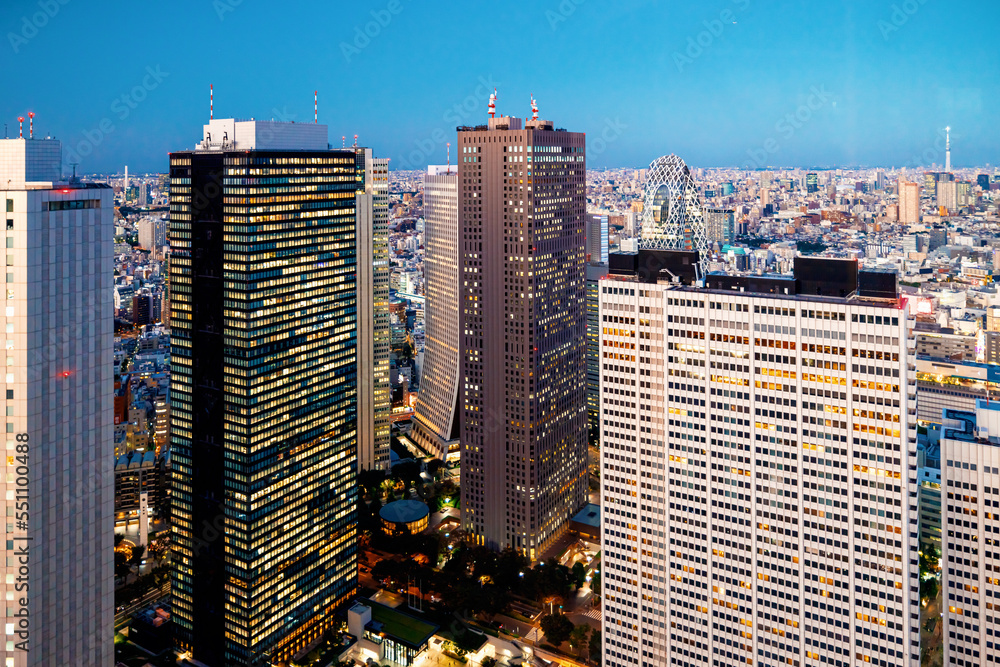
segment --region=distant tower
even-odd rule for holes
[[[704,220],[698,188],[687,166],[682,159],[675,155],[659,157],[651,163],[644,189],[644,199],[640,247],[647,249],[700,251],[703,255],[710,245]]]
[[[950,141],[950,125],[946,129],[946,158],[945,169],[946,173],[951,173],[952,169],[951,168]]]
[[[490,96],[488,106],[488,111],[490,118],[495,118],[496,104],[497,94],[495,88],[494,91]]]
[[[128,180],[128,168],[126,164],[125,169],[123,187],[123,196],[122,200],[123,202],[127,200]]]

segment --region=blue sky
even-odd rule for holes
[[[488,90],[497,85],[499,113],[530,116],[530,94],[536,96],[543,116],[570,130],[587,132],[589,167],[645,166],[657,156],[674,151],[694,166],[753,166],[916,165],[943,160],[937,135],[946,124],[952,126],[953,164],[958,167],[1000,163],[1000,50],[994,32],[1000,21],[1000,3],[938,0],[810,2],[749,0],[663,1],[543,0],[527,3],[445,3],[422,0],[376,0],[369,2],[265,2],[261,0],[179,0],[167,3],[67,0],[6,0],[0,27],[0,119],[16,137],[18,116],[34,110],[39,134],[59,137],[82,173],[119,170],[127,163],[133,172],[166,170],[168,151],[192,148],[208,118],[208,86],[215,84],[215,115],[313,121],[313,90],[320,90],[320,122],[329,125],[332,144],[355,134],[397,168],[443,162],[457,124],[485,122]]]

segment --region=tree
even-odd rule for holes
[[[601,576],[600,572],[597,572],[593,575],[590,586],[592,591],[595,596],[599,597],[601,593]]]
[[[594,661],[599,665],[601,664],[602,650],[601,634],[600,630],[595,629],[591,634],[589,642],[588,651],[590,659]]]
[[[130,565],[139,565],[140,562],[145,554],[146,548],[144,545],[138,545],[132,549],[132,552],[130,560]]]
[[[578,651],[587,644],[587,642],[591,629],[588,625],[585,624],[575,625],[570,633],[569,640],[571,647]]]
[[[926,600],[932,600],[936,598],[938,593],[939,587],[938,580],[935,578],[929,578],[921,581],[920,586],[920,598]]]
[[[557,647],[569,639],[574,627],[573,623],[562,613],[557,613],[544,616],[541,618],[540,626],[547,640],[552,644]]]
[[[480,663],[481,667],[494,667],[498,664],[496,659],[487,655]]]
[[[571,573],[572,579],[574,586],[578,589],[583,586],[586,580],[586,569],[582,562],[577,562],[572,566]]]

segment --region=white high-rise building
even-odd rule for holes
[[[943,664],[970,667],[997,664],[1000,658],[996,648],[1000,637],[1000,405],[978,398],[974,412],[944,408],[941,444],[941,575],[944,649]]]
[[[114,663],[113,628],[113,459],[107,454],[113,431],[113,287],[113,190],[109,187],[61,180],[61,142],[49,139],[0,139],[0,184],[6,235],[5,306],[0,315],[6,359],[4,382],[6,473],[4,477],[6,516],[5,607],[5,643],[0,649],[4,667],[52,666],[110,667]]]
[[[166,244],[167,221],[161,218],[147,218],[141,220],[137,223],[138,239],[139,246],[155,253],[161,252]]]
[[[612,255],[611,274],[601,282],[601,441],[604,664],[631,666],[714,667],[761,665],[917,667],[920,657],[917,546],[915,394],[907,305],[896,297],[892,274],[859,274],[855,261],[798,258],[795,278],[708,274],[705,288],[693,287],[693,253],[660,253],[640,250],[630,268]]]
[[[458,167],[444,166],[430,166],[424,178],[425,250],[424,256],[425,304],[425,361],[421,369],[420,389],[415,407],[415,423],[410,435],[421,448],[442,460],[456,460],[460,457],[459,398],[460,335],[459,328],[459,280],[458,257],[460,245],[458,203]]]
[[[390,359],[389,289],[390,273],[388,246],[388,159],[372,157],[371,149],[359,148],[364,158],[365,172],[365,191],[358,194],[357,264],[358,268],[357,292],[358,304],[358,468],[388,470],[390,461],[391,393],[389,373]]]

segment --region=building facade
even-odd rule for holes
[[[908,311],[904,303],[879,291],[874,299],[857,289],[857,266],[853,261],[797,259],[796,279],[708,275],[706,288],[639,275],[639,267],[665,263],[675,276],[691,275],[677,258],[641,256],[626,262],[611,261],[611,274],[601,284],[602,368],[601,394],[603,527],[604,663],[620,665],[734,666],[739,665],[919,665],[917,535],[916,452]]]
[[[607,264],[609,248],[609,223],[607,214],[587,214],[586,243],[587,263]]]
[[[710,208],[705,210],[704,215],[709,241],[724,245],[728,245],[734,243],[736,235],[734,210],[728,209],[720,209]]]
[[[487,127],[459,128],[459,220],[461,233],[460,262],[461,397],[462,525],[477,542],[495,548],[514,547],[534,559],[541,554],[585,501],[587,485],[585,262],[585,135],[555,130],[551,121],[530,120],[523,127],[520,118],[492,117]]]
[[[196,660],[215,666],[257,667],[285,660],[333,626],[333,611],[352,596],[357,586],[356,534],[357,396],[357,239],[363,214],[366,170],[364,150],[328,150],[326,125],[213,119],[195,150],[171,153],[171,420],[173,565],[171,587],[176,643]]]
[[[600,444],[600,374],[601,364],[599,298],[601,280],[609,273],[607,264],[588,263],[586,267],[586,303],[587,325],[587,402],[588,424],[588,442],[592,447]]]
[[[971,667],[996,664],[1000,658],[997,652],[998,630],[1000,626],[1000,501],[1000,404],[979,399],[974,411],[944,409],[941,443],[941,614],[943,623],[944,665]]]
[[[459,306],[459,241],[458,168],[449,167],[430,167],[424,178],[424,206],[425,346],[420,388],[415,406],[415,422],[411,436],[422,449],[442,460],[459,458],[459,365],[460,361]]]
[[[388,470],[391,423],[390,355],[391,351],[389,309],[390,269],[388,251],[388,159],[373,157],[371,149],[356,148],[364,173],[358,190],[357,273],[358,328],[357,337],[358,377],[358,464],[360,469]]]
[[[6,514],[6,573],[5,642],[0,651],[5,667],[69,665],[108,667],[113,664],[114,578],[113,574],[114,464],[109,448],[113,440],[113,307],[111,278],[113,274],[113,192],[110,187],[63,180],[61,173],[61,143],[55,139],[0,139],[0,194],[6,236],[5,307],[0,316],[5,335],[6,370],[4,380],[7,473],[4,478]]]
[[[916,183],[900,179],[898,186],[899,210],[899,222],[903,224],[915,224],[920,222],[920,186]]]

